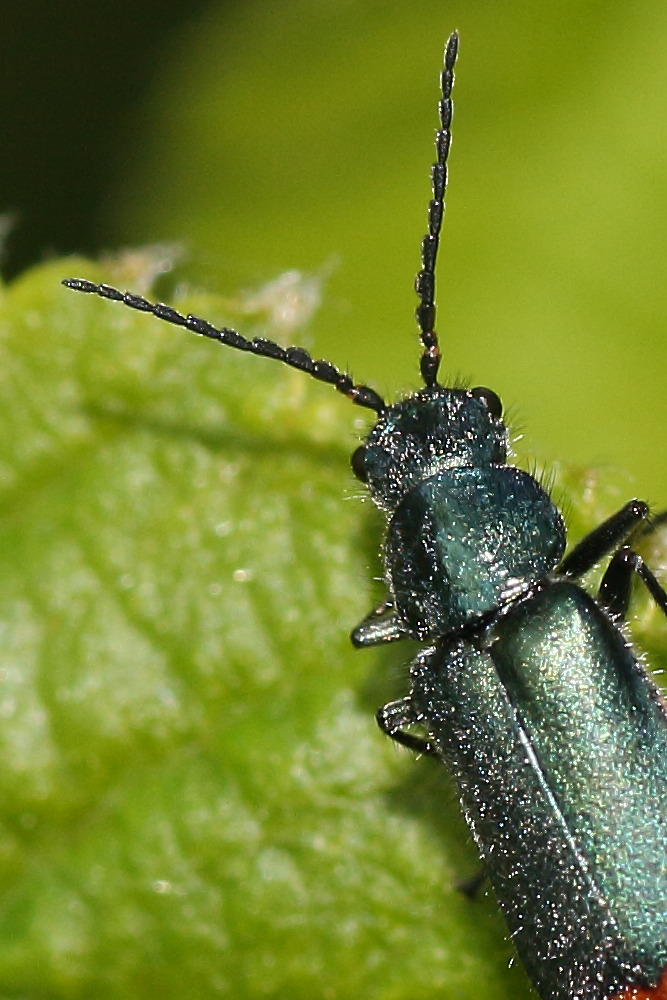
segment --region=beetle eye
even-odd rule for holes
[[[471,390],[472,396],[482,401],[493,417],[500,419],[502,415],[502,403],[498,395],[491,390],[485,387],[476,387]]]
[[[362,445],[357,448],[353,453],[351,457],[351,464],[352,470],[357,479],[366,484],[368,477],[365,462],[366,447]]]

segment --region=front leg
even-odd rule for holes
[[[556,573],[573,579],[577,579],[593,568],[599,561],[622,546],[642,523],[646,523],[650,512],[647,504],[636,499],[629,501],[626,505],[581,539],[557,569]]]
[[[410,636],[404,626],[399,620],[395,612],[393,604],[389,601],[385,601],[367,615],[351,633],[351,641],[355,647],[362,648],[399,641]]]

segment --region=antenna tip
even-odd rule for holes
[[[67,279],[62,279],[61,284],[66,287],[74,290],[86,292],[97,292],[97,285],[85,279],[71,278],[65,278]]]
[[[453,68],[454,62],[456,61],[459,44],[459,34],[456,30],[451,33],[445,46],[444,61],[446,67],[450,69]]]

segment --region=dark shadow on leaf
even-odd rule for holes
[[[229,452],[258,455],[279,454],[302,457],[311,462],[321,462],[327,465],[340,461],[342,469],[347,465],[347,452],[338,446],[318,443],[307,437],[301,438],[292,433],[288,436],[272,436],[269,425],[261,434],[243,434],[230,425],[220,430],[170,420],[142,412],[136,408],[128,409],[92,402],[83,404],[79,411],[91,420],[106,424],[117,431],[124,430],[139,432],[149,432],[158,436],[189,441],[198,444],[212,452]]]

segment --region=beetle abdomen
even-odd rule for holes
[[[667,854],[663,832],[667,825],[667,728],[664,709],[655,688],[625,642],[624,637],[588,594],[572,583],[551,581],[502,617],[502,627],[477,642],[469,639],[445,642],[422,653],[414,663],[411,699],[435,746],[451,766],[459,784],[463,806],[518,951],[541,996],[561,1000],[603,1000],[622,994],[628,983],[655,987],[667,963]]]

